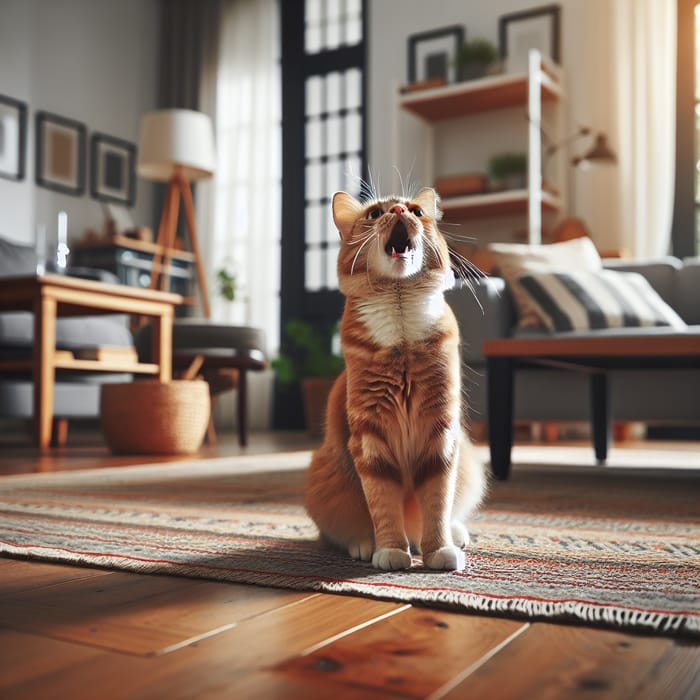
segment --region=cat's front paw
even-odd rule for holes
[[[374,567],[384,570],[397,570],[410,568],[412,563],[412,559],[409,552],[398,548],[385,548],[376,551],[372,558],[372,563]]]
[[[463,551],[455,546],[446,546],[424,555],[423,560],[426,567],[437,570],[462,570],[465,566],[465,556]]]
[[[366,561],[370,561],[372,558],[374,550],[374,544],[372,540],[363,540],[361,541],[357,541],[351,542],[348,546],[348,552],[351,557],[356,560]]]
[[[451,532],[454,545],[460,548],[466,547],[470,541],[470,537],[466,527],[461,522],[453,521],[451,525]]]

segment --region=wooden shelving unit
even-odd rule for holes
[[[520,106],[526,108],[528,119],[528,188],[446,198],[441,202],[445,217],[451,220],[461,220],[485,217],[522,215],[527,217],[530,243],[539,243],[541,239],[541,221],[543,212],[557,212],[563,207],[560,194],[543,189],[541,163],[541,109],[543,103],[560,101],[563,97],[562,78],[560,69],[533,49],[530,53],[528,73],[492,76],[451,85],[401,94],[398,108],[420,118],[426,126],[426,138],[430,139],[430,152],[432,148],[433,131],[443,121],[483,112]]]
[[[436,122],[476,113],[517,106],[526,105],[528,100],[528,74],[493,76],[413,93],[404,94],[400,101],[401,108],[431,122]],[[561,86],[550,74],[541,70],[541,101],[551,101],[560,99],[562,95]]]
[[[527,215],[529,199],[527,189],[518,189],[506,191],[446,198],[442,200],[441,207],[447,219],[467,219],[496,216]],[[543,190],[541,204],[542,210],[546,212],[557,212],[560,208],[562,200],[556,195]]]

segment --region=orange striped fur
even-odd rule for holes
[[[427,187],[413,199],[393,196],[363,204],[342,191],[333,197],[333,217],[342,239],[338,262],[339,287],[347,298],[340,331],[346,368],[336,382],[329,398],[324,442],[314,454],[306,481],[306,507],[325,541],[344,548],[355,559],[369,560],[380,569],[401,569],[411,567],[411,547],[422,553],[424,565],[434,569],[462,569],[465,561],[462,549],[469,541],[464,521],[482,500],[486,476],[462,425],[459,335],[456,320],[443,295],[453,282],[448,247],[437,226],[440,216],[437,193]]]

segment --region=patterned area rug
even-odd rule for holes
[[[654,472],[626,469],[563,469],[558,467],[517,465],[510,481],[493,483],[487,504],[470,525],[472,540],[465,571],[445,573],[426,570],[417,557],[410,572],[381,572],[337,552],[322,549],[316,541],[317,532],[300,505],[307,452],[269,456],[241,457],[150,466],[1,478],[0,483],[0,552],[9,555],[150,573],[200,577],[270,586],[368,596],[465,611],[476,611],[536,619],[567,620],[675,635],[700,636],[700,505],[697,471]]]

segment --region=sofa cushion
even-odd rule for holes
[[[602,270],[597,272],[578,271],[572,272],[533,272],[519,275],[517,283],[536,309],[545,325],[552,331],[586,330],[625,327],[668,326],[677,329],[683,329],[687,327],[682,319],[659,295],[642,274]]]
[[[36,274],[37,258],[35,251],[32,247],[21,245],[0,237],[0,276],[15,276],[31,274],[32,275]]]
[[[85,347],[106,346],[118,346],[129,347],[133,345],[133,338],[124,321],[124,316],[110,316],[59,317],[56,322],[56,349],[76,350]],[[29,350],[33,347],[34,321],[32,312],[8,312],[0,314],[0,355],[18,357],[17,351]]]
[[[605,259],[604,268],[620,272],[636,272],[643,275],[660,296],[683,317],[678,306],[678,291],[677,286],[678,274],[682,271],[683,265],[678,258],[670,256],[660,258],[644,259]]]
[[[700,324],[700,257],[688,258],[683,260],[683,266],[677,273],[675,289],[675,302],[674,306],[684,320],[689,324]]]
[[[601,270],[602,261],[591,239],[584,237],[559,243],[539,245],[493,243],[488,246],[493,256],[495,270],[505,279],[513,297],[518,313],[518,324],[520,328],[542,326],[542,320],[529,297],[524,293],[517,283],[518,276],[526,272],[540,272],[556,270],[562,271],[575,270]]]

